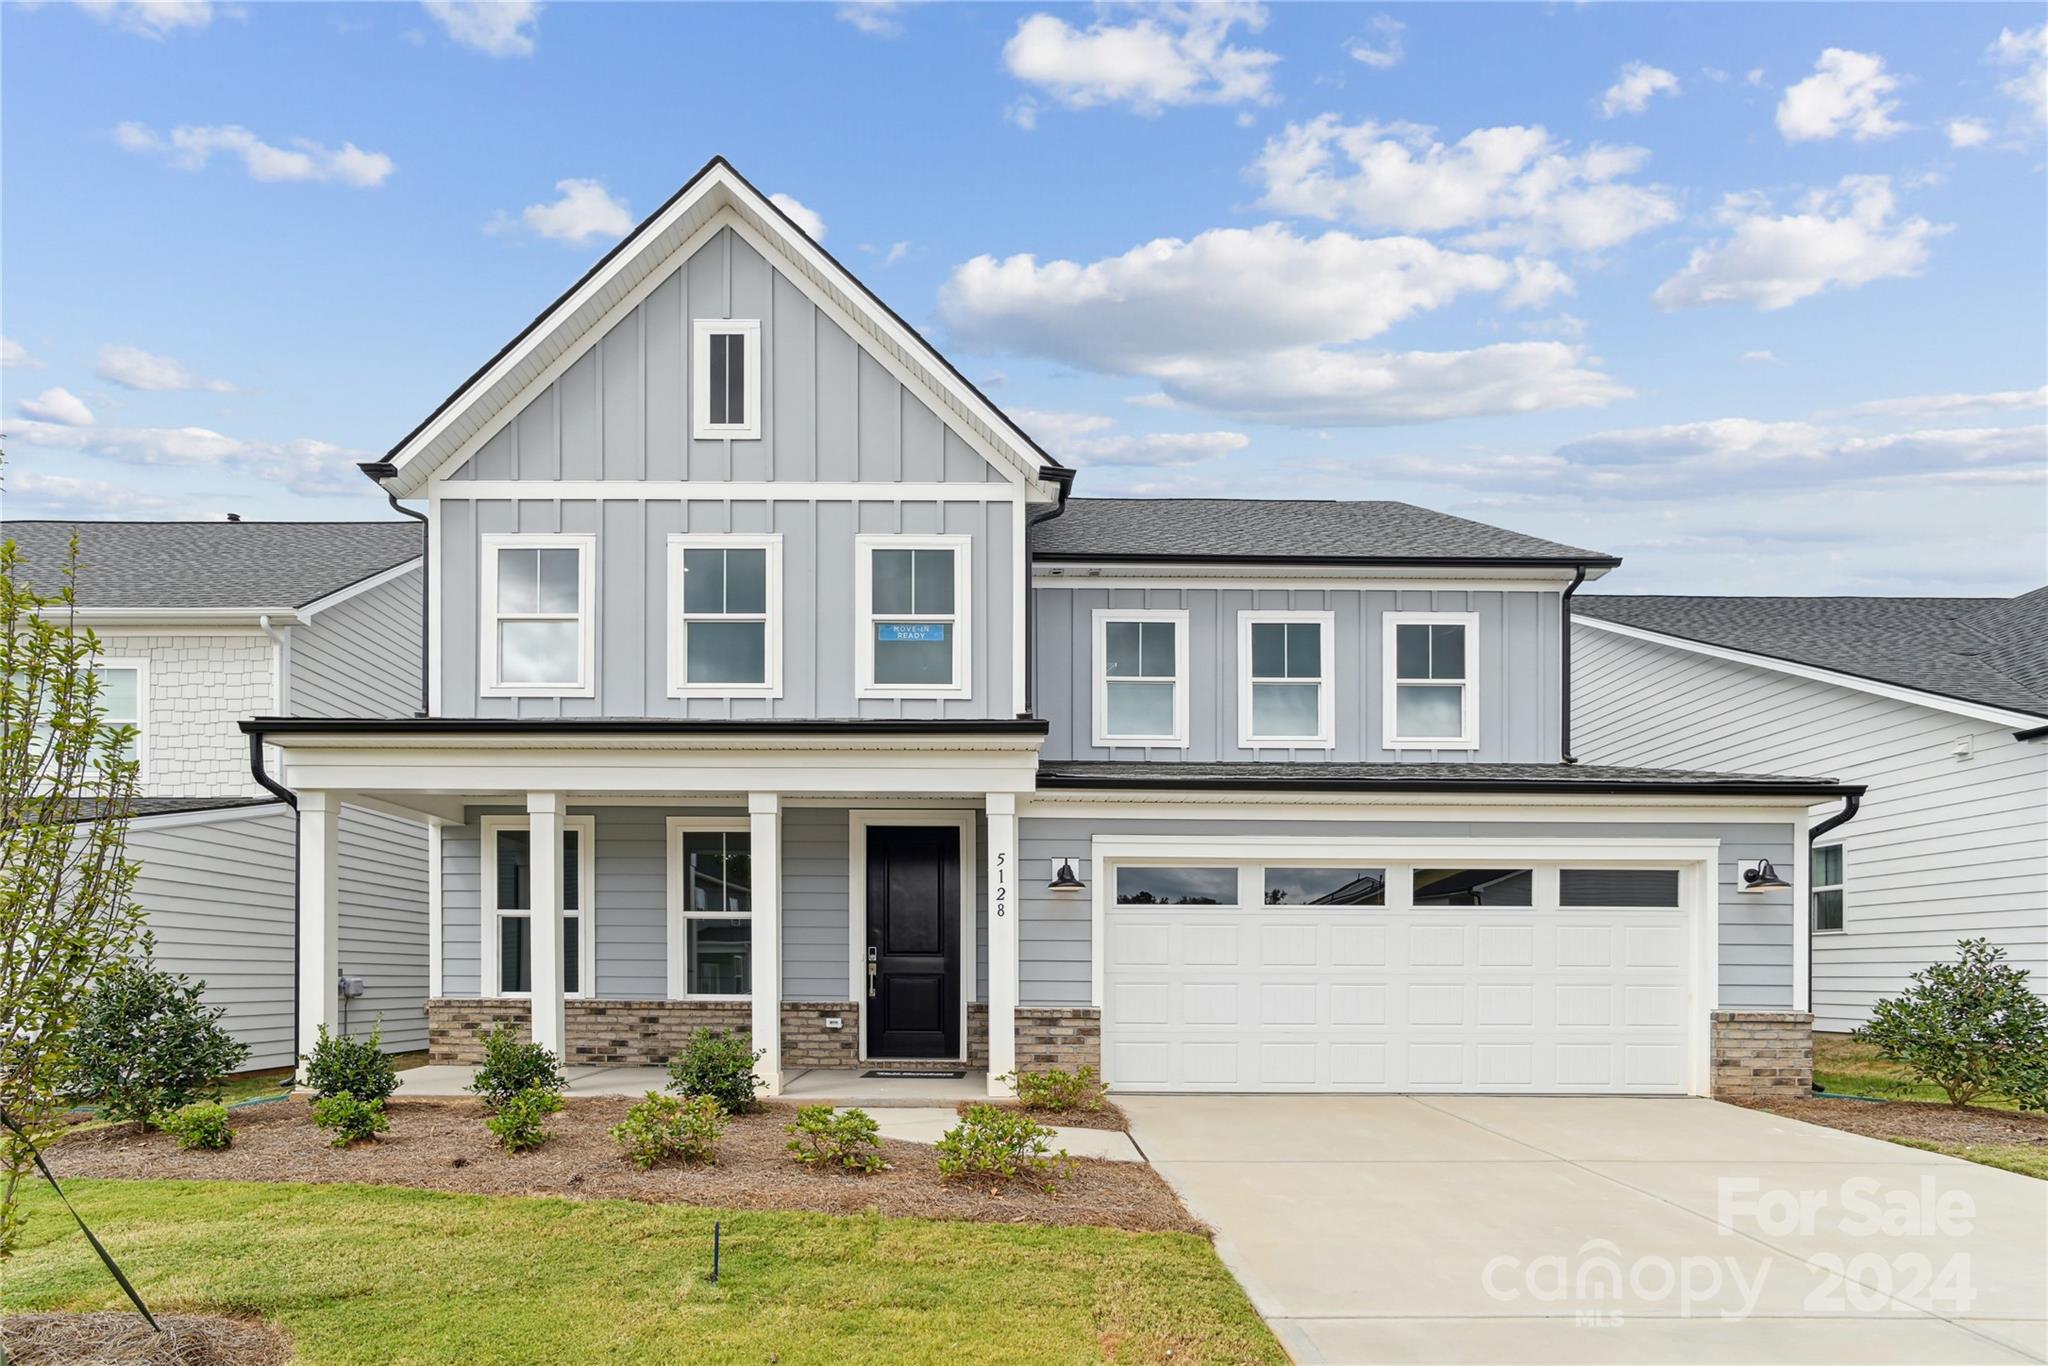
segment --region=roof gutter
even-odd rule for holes
[[[240,720],[239,728],[254,739],[266,735],[323,734],[457,735],[480,734],[552,736],[645,735],[752,736],[759,737],[824,735],[933,736],[992,735],[1043,736],[1049,723],[1033,718],[896,720],[879,718],[752,720],[599,717],[583,719],[417,716],[390,718],[255,717]]]
[[[1180,553],[1125,553],[1093,551],[1089,552],[1044,552],[1038,557],[1049,563],[1275,565],[1338,567],[1473,568],[1538,568],[1588,570],[1611,570],[1623,562],[1614,557],[1433,556],[1255,555]]]
[[[1806,797],[1816,800],[1835,798],[1859,799],[1865,788],[1824,781],[1744,779],[1692,781],[1513,778],[1336,778],[1309,773],[1251,778],[1220,776],[1127,777],[1109,773],[1080,774],[1040,769],[1039,790],[1143,790],[1236,792],[1281,791],[1592,794],[1605,795]]]
[[[2048,724],[2029,729],[2013,732],[2013,738],[2018,741],[2027,742],[2048,739]]]
[[[1586,566],[1576,567],[1573,579],[1562,594],[1561,673],[1561,762],[1575,765],[1572,740],[1572,598],[1586,578]]]
[[[1025,694],[1019,718],[1036,717],[1037,689],[1035,663],[1037,631],[1036,590],[1034,579],[1035,558],[1031,546],[1031,528],[1059,517],[1065,512],[1076,471],[1064,467],[1048,465],[1040,468],[1039,477],[1057,486],[1057,503],[1027,517],[1024,553],[1025,611]]]
[[[431,530],[423,536],[421,560],[421,603],[419,697],[419,715],[425,715],[430,671],[429,634],[428,622],[431,609]],[[404,506],[395,491],[384,487],[383,480],[396,475],[396,467],[389,461],[363,462],[359,468],[376,483],[395,512],[418,521],[426,528],[429,521],[427,514]]]

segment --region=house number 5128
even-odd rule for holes
[[[994,914],[999,918],[1006,915],[1007,882],[1007,852],[999,852],[995,856],[994,877],[994,897],[995,903]]]

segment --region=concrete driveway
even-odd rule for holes
[[[1276,1096],[1227,1097],[1119,1096],[1135,1140],[1196,1215],[1214,1227],[1222,1256],[1299,1362],[1625,1362],[1974,1363],[2048,1361],[2048,1182],[1700,1099]]]

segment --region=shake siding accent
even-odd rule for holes
[[[147,710],[143,736],[145,771],[138,795],[171,797],[266,796],[249,771],[246,741],[237,727],[242,718],[275,710],[272,640],[253,629],[236,633],[100,633],[102,652],[109,657],[142,657],[148,659]]]
[[[1921,706],[1583,627],[1574,636],[1575,749],[1586,762],[1816,774],[1869,785],[1860,814],[1838,832],[1847,868],[1844,933],[1814,936],[1814,1011],[1819,1029],[1845,1030],[1865,1022],[1873,1002],[1904,989],[1910,972],[1953,954],[1957,939],[1982,936],[1999,944],[2048,991],[2048,745],[2013,741],[2010,729]],[[1967,736],[1974,757],[1959,761],[1952,751]]]
[[[321,611],[311,621],[289,628],[286,715],[333,717],[409,716],[420,710],[420,577],[418,569]]]
[[[1040,584],[1036,587],[1038,704],[1051,729],[1042,753],[1047,760],[1474,762],[1555,762],[1560,758],[1560,596],[1556,591],[1487,589],[1468,592],[1376,589],[1116,588]],[[1253,610],[1326,610],[1335,613],[1335,749],[1253,750],[1238,746],[1238,613]],[[1093,612],[1113,608],[1185,609],[1189,614],[1189,747],[1094,747],[1091,721],[1094,693]],[[1392,750],[1383,747],[1383,614],[1392,611],[1470,612],[1477,613],[1478,750]]]

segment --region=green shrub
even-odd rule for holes
[[[367,1041],[329,1034],[324,1024],[318,1026],[318,1036],[311,1053],[305,1056],[305,1084],[321,1098],[345,1092],[363,1101],[388,1099],[397,1088],[396,1070],[390,1057],[381,1049],[381,1017]]]
[[[752,1050],[748,1036],[700,1029],[669,1064],[671,1080],[669,1088],[686,1096],[710,1096],[728,1115],[754,1109],[756,1079],[753,1065],[764,1054]]]
[[[1063,1175],[1070,1162],[1064,1150],[1055,1152],[1049,1145],[1055,1131],[1034,1121],[1022,1110],[979,1103],[968,1108],[960,1123],[945,1133],[935,1145],[940,1173],[949,1178],[981,1176],[1011,1178],[1026,1174],[1051,1180]]]
[[[835,1112],[832,1107],[820,1104],[800,1108],[795,1122],[784,1127],[792,1137],[785,1147],[795,1161],[807,1165],[835,1166],[863,1174],[884,1170],[887,1165],[880,1154],[880,1136],[876,1122],[866,1111],[856,1108]]]
[[[541,1090],[558,1097],[566,1090],[566,1080],[554,1055],[539,1043],[520,1041],[515,1025],[501,1023],[483,1035],[485,1058],[467,1089],[478,1096],[487,1110],[497,1111],[513,1098],[529,1090]]]
[[[383,1100],[360,1100],[346,1091],[314,1101],[312,1115],[316,1126],[334,1131],[331,1147],[346,1148],[357,1142],[374,1140],[377,1135],[388,1131],[389,1125]]]
[[[2015,1101],[2019,1109],[2026,1111],[2048,1111],[2048,1051],[2044,1051],[2032,1057],[2015,1062],[2001,1079],[2001,1090]]]
[[[181,1148],[188,1150],[221,1150],[230,1147],[233,1137],[226,1107],[217,1101],[205,1101],[188,1105],[175,1112],[157,1117],[156,1126],[177,1138]]]
[[[715,1162],[715,1147],[727,1124],[727,1116],[716,1100],[709,1096],[679,1097],[647,1092],[644,1100],[630,1108],[624,1121],[609,1130],[635,1166],[645,1171],[664,1159],[680,1159],[686,1162]]]
[[[563,1108],[563,1100],[557,1091],[537,1085],[520,1091],[502,1100],[485,1124],[507,1152],[518,1153],[538,1148],[554,1136],[545,1126],[545,1119]]]
[[[250,1051],[219,1024],[226,1009],[205,1007],[200,998],[206,984],[157,969],[147,962],[123,961],[112,968],[91,992],[72,1042],[75,1093],[97,1098],[106,1117],[147,1127],[152,1117],[173,1112],[217,1090],[218,1078],[241,1065]]]
[[[1958,962],[1935,964],[1911,975],[1912,985],[1898,997],[1877,1002],[1869,1023],[1855,1032],[1857,1038],[1873,1044],[1884,1059],[1907,1067],[1915,1076],[1942,1089],[1952,1106],[1962,1107],[1981,1094],[2000,1091],[2023,1093],[2042,1085],[2037,1076],[2048,1053],[2048,1005],[2028,985],[2029,972],[2005,964],[2005,950],[1981,939],[1959,941]]]
[[[1021,1106],[1027,1110],[1057,1112],[1099,1111],[1103,1109],[1105,1090],[1094,1067],[1084,1066],[1072,1073],[1053,1067],[1040,1071],[1018,1071],[999,1078],[1013,1085]]]

